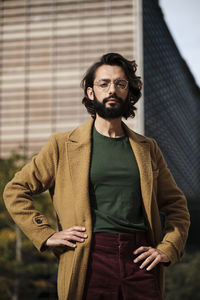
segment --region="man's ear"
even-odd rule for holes
[[[87,95],[90,100],[94,100],[94,95],[93,88],[92,87],[88,87],[87,90]]]

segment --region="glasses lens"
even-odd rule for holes
[[[97,86],[101,88],[102,89],[107,89],[109,86],[110,84],[111,83],[103,80],[100,80],[97,84]]]
[[[127,83],[129,83],[125,80],[116,80],[115,83],[116,87],[120,89],[126,89],[127,87]]]

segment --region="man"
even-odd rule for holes
[[[12,217],[41,252],[50,246],[56,252],[60,251],[58,277],[58,292],[60,300],[89,300],[102,299],[117,300],[121,299],[152,300],[162,299],[163,285],[164,265],[169,265],[177,261],[182,256],[189,225],[189,216],[184,195],[177,187],[171,174],[155,141],[135,133],[131,130],[121,121],[122,117],[135,116],[135,104],[141,96],[141,80],[136,75],[136,64],[115,53],[110,53],[105,55],[88,70],[82,82],[85,94],[83,102],[93,119],[72,131],[53,135],[38,155],[26,166],[21,170],[7,186],[4,193],[5,203]],[[35,210],[31,196],[49,189],[58,218],[59,231],[55,232],[50,226],[45,216]],[[162,232],[159,212],[165,213],[165,225]]]

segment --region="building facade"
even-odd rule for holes
[[[130,59],[136,58],[139,63],[138,73],[142,73],[142,37],[141,0],[124,0],[76,1],[62,0],[5,0],[0,2],[0,62],[1,66],[0,73],[0,157],[8,156],[13,151],[20,152],[29,156],[38,151],[52,133],[59,131],[64,131],[76,127],[90,117],[81,103],[83,95],[80,86],[80,82],[87,68],[104,53],[111,52],[118,52]],[[132,120],[127,123],[142,132],[144,127],[143,118],[137,116],[137,120]],[[142,100],[138,106],[142,107]],[[141,110],[139,107],[139,115]]]

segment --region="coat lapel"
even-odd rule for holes
[[[93,121],[92,120],[74,130],[70,135],[69,140],[66,144],[67,150],[67,156],[70,174],[73,190],[75,201],[75,208],[77,220],[77,224],[85,224],[87,221],[87,225],[91,225],[91,218],[89,198],[89,171],[90,165],[91,143],[91,133]]]
[[[124,126],[125,130],[127,133],[129,137],[130,143],[136,159],[138,165],[140,176],[140,180],[142,197],[145,211],[147,216],[150,228],[152,228],[151,207],[152,190],[153,186],[153,179],[152,168],[150,150],[150,144],[146,142],[146,140],[141,136],[137,135],[126,126]]]

